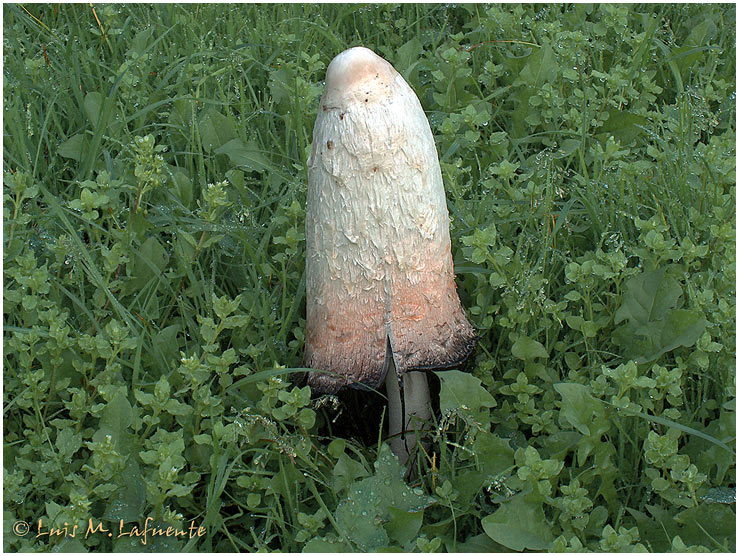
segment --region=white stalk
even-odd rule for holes
[[[423,431],[428,429],[431,417],[430,396],[427,378],[424,371],[414,371],[403,373],[402,387],[396,371],[395,365],[391,360],[385,381],[386,391],[388,402],[388,443],[402,465],[405,465],[416,446],[418,437]]]

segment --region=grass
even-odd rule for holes
[[[479,551],[528,550],[734,550],[735,474],[735,10],[734,6],[212,5],[4,5],[4,444],[5,550],[141,550],[143,537],[129,533],[151,517],[156,527],[202,525],[205,533],[188,538],[150,534],[145,548],[159,550]],[[362,44],[390,60],[418,93],[436,138],[446,187],[459,292],[481,340],[464,372],[439,373],[437,427],[412,489],[397,481],[401,470],[380,444],[382,399],[314,398],[300,380],[304,332],[304,216],[307,156],[326,65],[342,49]],[[87,528],[89,520],[129,532],[119,536],[33,535],[68,522]],[[21,520],[33,526],[27,535],[12,534]],[[360,427],[356,415],[376,415]]]

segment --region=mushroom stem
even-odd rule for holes
[[[403,374],[402,382],[398,375],[393,359],[391,358],[385,381],[388,404],[389,445],[400,461],[401,465],[405,465],[417,441],[417,435],[428,428],[431,415],[429,387],[425,372],[419,371],[411,371]]]

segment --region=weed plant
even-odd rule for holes
[[[3,5],[4,119],[3,259],[4,267],[4,551],[504,551],[735,551],[735,7],[731,5],[148,5],[7,5]],[[390,60],[416,90],[432,124],[446,187],[459,292],[481,339],[466,370],[440,373],[440,405],[430,447],[417,461],[417,481],[407,484],[376,423],[374,443],[330,433],[341,399],[316,397],[299,381],[304,337],[304,216],[307,153],[326,66],[335,54],[355,44],[369,47]],[[150,530],[194,526],[196,534],[169,536]]]

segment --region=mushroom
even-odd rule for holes
[[[449,230],[449,218],[438,157],[430,126],[416,94],[390,63],[365,47],[355,47],[338,54],[329,64],[309,155],[306,219],[306,292],[307,308],[305,365],[316,370],[308,375],[312,390],[330,394],[345,386],[376,388],[385,380],[388,403],[390,446],[404,465],[417,439],[410,431],[421,431],[431,418],[429,390],[425,371],[453,367],[466,359],[477,339],[460,303],[455,284]]]

